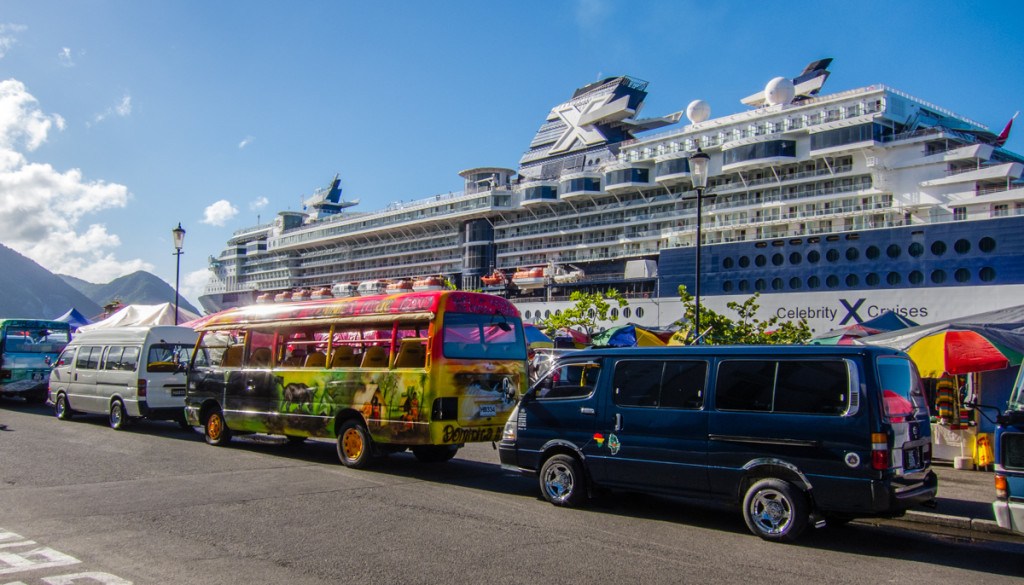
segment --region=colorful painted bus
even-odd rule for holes
[[[28,402],[41,402],[46,399],[51,367],[58,354],[70,340],[70,328],[66,322],[32,319],[0,319],[0,394],[11,396],[23,396]]]
[[[207,356],[207,363],[190,363],[185,415],[191,425],[203,427],[207,443],[221,446],[237,433],[281,434],[296,442],[315,437],[336,439],[339,458],[346,467],[362,468],[381,456],[410,449],[420,461],[448,461],[465,442],[499,441],[505,421],[528,384],[527,349],[519,311],[507,300],[486,294],[454,291],[431,291],[389,295],[255,305],[231,309],[209,316],[194,326],[200,335],[195,355]]]

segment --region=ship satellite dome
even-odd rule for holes
[[[769,81],[764,90],[764,95],[766,102],[772,105],[779,105],[788,104],[792,102],[795,96],[795,87],[791,80],[784,77],[776,77]]]
[[[702,100],[693,100],[688,106],[686,110],[687,118],[693,123],[700,123],[706,121],[710,115],[710,107],[708,103]]]

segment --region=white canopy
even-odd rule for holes
[[[175,325],[174,304],[168,303],[153,305],[128,305],[114,313],[104,320],[78,328],[79,332],[115,327],[164,325]],[[200,317],[192,312],[179,307],[177,323],[182,324]]]

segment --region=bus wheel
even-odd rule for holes
[[[67,398],[64,393],[60,393],[57,397],[55,405],[55,413],[58,419],[63,420],[70,420],[72,417],[72,411],[69,406]]]
[[[366,428],[361,422],[355,419],[349,419],[343,423],[337,437],[337,449],[339,458],[342,464],[349,468],[360,469],[366,468],[371,463],[374,449],[372,441]]]
[[[214,446],[222,446],[227,444],[231,438],[231,432],[226,424],[221,410],[217,409],[209,414],[204,425],[204,437],[207,443]]]
[[[582,505],[587,499],[586,486],[586,480],[582,466],[576,458],[566,454],[558,454],[547,459],[542,466],[539,475],[539,481],[543,496],[550,502],[556,506],[575,507]]]
[[[414,455],[420,462],[429,463],[436,463],[445,462],[453,458],[458,451],[458,447],[451,445],[426,445],[422,446],[416,446],[411,448]]]
[[[743,508],[744,519],[751,532],[768,541],[793,542],[807,526],[809,515],[809,505],[803,493],[788,482],[774,478],[759,480],[749,488],[744,499]]]
[[[127,415],[122,401],[118,399],[113,401],[111,404],[109,416],[109,423],[112,429],[119,430],[124,430],[127,426],[129,419]]]

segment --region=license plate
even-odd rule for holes
[[[480,405],[480,416],[485,417],[494,417],[496,414],[496,406],[492,404],[486,405]]]
[[[38,372],[32,374],[32,380],[35,381],[42,381],[43,379],[43,374]]]
[[[184,389],[172,389],[171,392],[171,396],[185,396],[186,394],[186,390]]]
[[[913,448],[905,448],[903,451],[904,457],[903,468],[909,470],[920,469],[923,465],[922,451],[921,447],[915,447]]]

